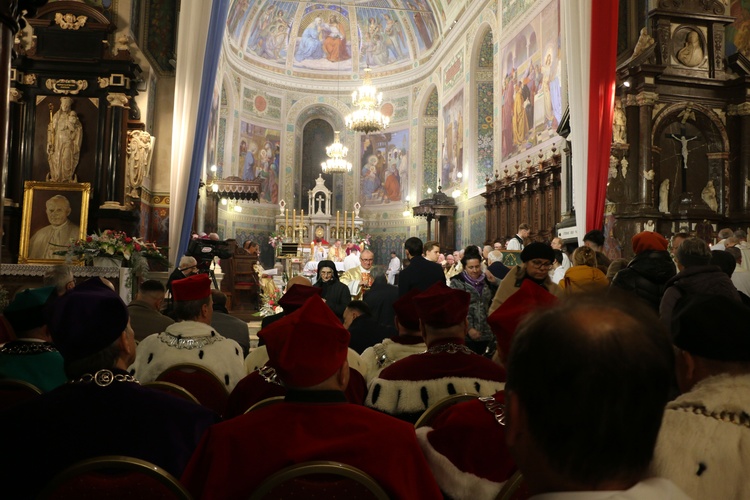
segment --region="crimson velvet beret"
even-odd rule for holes
[[[537,309],[550,306],[557,302],[557,298],[542,287],[530,280],[523,280],[519,289],[514,293],[497,309],[486,319],[497,340],[497,346],[503,356],[507,358],[516,331],[520,323],[528,314]]]
[[[425,325],[438,328],[445,328],[457,325],[467,320],[471,296],[467,292],[450,288],[440,281],[412,299],[420,320]]]
[[[650,231],[644,231],[633,236],[632,243],[633,250],[636,255],[648,250],[656,250],[663,251],[668,249],[668,243],[664,236],[658,233]]]
[[[98,278],[91,278],[68,292],[53,303],[48,324],[54,343],[64,358],[69,361],[83,358],[102,350],[118,339],[127,326],[129,317],[128,310],[121,298]]]
[[[413,298],[422,292],[417,288],[412,288],[412,289],[395,301],[392,305],[394,311],[398,322],[410,331],[419,331],[419,316],[414,305]]]
[[[276,371],[278,376],[288,387],[310,387],[325,381],[339,369],[347,358],[350,335],[333,312],[318,295],[313,295],[299,309],[266,327],[259,334],[266,344],[270,364]]]
[[[27,289],[17,294],[13,300],[5,309],[3,313],[6,318],[10,323],[16,334],[26,332],[45,325],[46,321],[45,308],[46,304],[56,296],[54,286],[31,289]]]
[[[172,282],[172,294],[175,301],[187,301],[200,300],[208,297],[211,293],[211,283],[207,274],[199,273],[180,280],[176,280]]]
[[[279,304],[287,313],[295,311],[301,307],[311,296],[316,295],[320,296],[322,293],[322,288],[298,284],[294,284],[289,288],[279,300]]]

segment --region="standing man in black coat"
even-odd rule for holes
[[[404,246],[406,252],[406,256],[410,259],[410,265],[401,271],[399,281],[399,296],[406,294],[411,288],[417,288],[421,290],[425,290],[437,282],[446,280],[441,266],[434,262],[430,262],[422,256],[423,248],[423,243],[418,237],[411,237],[406,240]]]

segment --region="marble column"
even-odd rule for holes
[[[110,108],[108,128],[109,134],[109,148],[107,155],[106,172],[103,176],[106,180],[106,199],[102,208],[120,208],[122,201],[122,192],[124,188],[124,172],[125,166],[123,162],[124,154],[124,121],[125,117],[124,110],[128,102],[128,97],[122,93],[108,93],[107,98]]]

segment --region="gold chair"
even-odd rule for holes
[[[159,391],[174,395],[178,397],[195,403],[199,405],[201,404],[196,397],[183,387],[173,383],[160,380],[155,381],[143,384],[144,387],[148,387]]]
[[[288,467],[274,474],[264,481],[250,497],[250,500],[270,500],[286,498],[304,498],[308,500],[317,500],[343,498],[350,500],[366,499],[383,500],[388,500],[389,496],[383,488],[369,475],[357,468],[336,462],[326,461],[311,461]]]
[[[229,395],[224,383],[211,371],[201,365],[190,363],[173,365],[156,377],[156,381],[163,381],[175,384],[185,389],[197,399],[201,405],[213,410],[220,415],[224,413]]]
[[[254,404],[243,413],[248,413],[252,411],[284,401],[285,396],[273,396],[275,397],[270,397],[259,401]]]
[[[30,383],[22,380],[12,379],[0,379],[0,410],[8,408],[16,404],[21,403],[34,398],[42,393],[41,389]]]
[[[127,456],[102,456],[81,461],[69,467],[54,477],[38,497],[42,500],[91,500],[105,498],[112,500],[139,499],[162,500],[191,500],[191,496],[175,477],[160,467],[147,461]]]
[[[432,405],[424,411],[415,424],[415,428],[418,428],[431,425],[435,418],[447,408],[459,403],[476,399],[480,396],[476,394],[461,393],[449,396]]]
[[[529,496],[523,476],[520,470],[517,470],[505,483],[498,494],[495,500],[519,500],[528,498]]]

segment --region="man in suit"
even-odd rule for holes
[[[373,283],[369,291],[364,296],[363,301],[369,306],[373,317],[382,328],[392,330],[385,336],[395,335],[396,333],[394,326],[394,313],[393,304],[399,297],[398,287],[387,283],[385,275],[385,268],[382,266],[373,266],[371,269],[371,275],[373,279]]]
[[[213,313],[211,321],[211,326],[217,330],[219,334],[235,341],[242,347],[243,353],[243,358],[247,356],[250,345],[248,324],[240,319],[230,315],[226,307],[227,300],[227,296],[219,290],[212,289],[211,293],[213,305]]]
[[[131,325],[135,333],[136,340],[140,342],[150,335],[156,333],[160,333],[166,330],[168,326],[174,323],[174,320],[160,312],[165,295],[165,288],[163,284],[156,280],[146,280],[139,286],[139,290],[135,298],[128,306],[128,310],[130,315]]]
[[[410,260],[410,265],[401,271],[399,279],[399,296],[406,294],[411,288],[417,288],[424,291],[437,282],[445,282],[445,276],[441,266],[435,262],[430,262],[422,256],[423,250],[423,243],[418,237],[411,237],[406,240],[404,246],[407,256]]]

